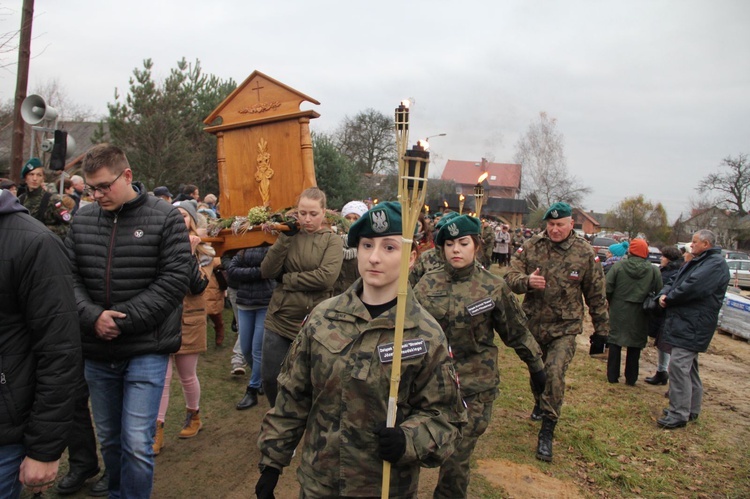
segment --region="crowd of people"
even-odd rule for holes
[[[82,173],[65,181],[63,195],[48,191],[41,162],[33,158],[24,165],[22,191],[4,181],[0,186],[0,226],[4,256],[0,293],[14,298],[0,303],[0,317],[8,326],[0,336],[4,378],[9,372],[21,412],[12,419],[6,396],[0,399],[0,487],[18,498],[23,485],[36,494],[54,486],[61,495],[75,493],[100,472],[93,426],[106,469],[90,492],[111,497],[150,497],[156,457],[165,449],[164,428],[173,369],[177,371],[185,401],[185,419],[178,437],[194,438],[202,429],[198,361],[208,347],[207,323],[213,321],[216,347],[226,340],[222,312],[227,301],[232,307],[236,332],[230,373],[249,378],[235,409],[251,410],[264,395],[272,408],[264,416],[257,441],[261,454],[256,497],[272,499],[279,476],[303,440],[297,475],[303,497],[380,496],[383,460],[391,464],[391,497],[414,497],[421,467],[440,467],[435,498],[467,497],[472,451],[490,423],[500,377],[495,333],[528,366],[533,421],[541,421],[535,457],[552,462],[554,433],[562,414],[567,374],[587,312],[594,326],[591,344],[608,346],[606,381],[619,383],[622,349],[626,348],[625,384],[637,384],[640,355],[651,335],[659,351],[659,365],[647,383],[669,386],[669,405],[657,425],[669,430],[699,418],[702,396],[697,354],[705,351],[713,334],[729,274],[710,230],[697,231],[689,255],[665,246],[660,269],[648,263],[648,242],[638,237],[610,246],[607,261],[601,262],[589,243],[575,233],[571,206],[555,202],[544,215],[544,229],[517,228],[452,212],[420,217],[412,235],[405,237],[400,203],[350,201],[331,220],[325,192],[315,187],[304,190],[273,244],[227,252],[219,257],[205,240],[207,219],[221,216],[216,195],[201,196],[196,184],[181,185],[176,197],[163,185],[150,192],[138,181],[122,149],[101,143],[84,154]],[[404,299],[402,365],[397,398],[388,399],[396,337],[398,285],[402,275],[410,282]],[[57,481],[57,462],[67,447],[69,472]],[[661,313],[647,314],[642,303],[654,299]],[[401,269],[403,244],[409,253],[408,276]]]

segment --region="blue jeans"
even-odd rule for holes
[[[238,309],[238,322],[239,336],[242,353],[248,363],[251,370],[251,375],[248,386],[252,388],[259,389],[262,383],[261,374],[262,349],[264,333],[264,324],[267,308],[259,308],[261,309],[248,310]]]
[[[23,487],[19,480],[19,469],[22,462],[26,455],[24,446],[21,444],[12,444],[8,445],[0,446],[0,499],[15,499],[19,498]]]
[[[169,355],[141,355],[124,361],[108,362],[85,360],[85,375],[90,391],[93,416],[105,465],[110,474],[109,483],[109,499],[126,498],[150,498],[153,485],[154,465],[153,444],[155,425],[164,384]]]

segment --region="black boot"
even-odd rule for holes
[[[244,396],[240,402],[236,406],[236,410],[243,410],[248,409],[258,404],[257,394],[259,393],[256,388],[248,387]]]
[[[546,415],[542,420],[542,427],[539,433],[538,440],[538,444],[536,456],[537,459],[547,462],[551,462],[553,457],[552,450],[552,446],[554,431],[557,421],[549,419]]]
[[[534,421],[538,421],[542,420],[542,412],[540,408],[539,403],[535,403],[534,407],[530,416],[530,419]]]
[[[645,382],[652,385],[666,385],[669,379],[667,371],[657,371],[654,376],[645,378]]]

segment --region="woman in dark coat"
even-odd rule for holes
[[[625,372],[626,385],[634,386],[638,377],[640,352],[647,345],[648,331],[648,319],[642,307],[643,301],[651,291],[656,293],[662,288],[662,279],[660,273],[648,260],[648,245],[644,239],[635,239],[630,242],[628,258],[617,262],[606,275],[606,291],[609,304],[610,321],[609,350],[607,366],[607,378],[610,383],[619,383],[621,354],[622,346],[627,348]]]
[[[651,317],[649,321],[649,335],[655,338],[655,344],[658,350],[658,356],[657,371],[655,375],[650,377],[645,378],[645,382],[654,385],[666,385],[668,381],[668,369],[671,350],[671,345],[664,343],[664,326],[665,318],[662,314],[661,316]],[[673,246],[667,246],[661,249],[662,253],[660,271],[662,279],[664,285],[668,284],[679,271],[684,262],[682,254],[680,250]]]

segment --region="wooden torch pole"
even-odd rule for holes
[[[402,243],[400,269],[398,284],[393,351],[393,355],[387,413],[386,426],[390,428],[394,427],[396,423],[398,393],[401,376],[401,362],[406,303],[408,291],[409,262],[412,249],[414,230],[425,199],[427,175],[429,162],[429,154],[422,145],[418,144],[414,149],[399,157],[399,199],[401,203],[402,217]],[[383,460],[383,474],[381,496],[384,499],[389,498],[391,463]],[[397,110],[397,142],[399,138],[399,115]],[[406,150],[405,146],[398,144],[400,150]],[[408,131],[408,122],[405,127]]]

